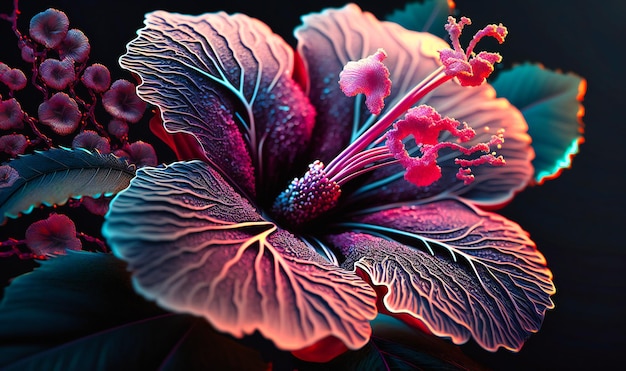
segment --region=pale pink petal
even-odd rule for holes
[[[333,245],[345,256],[343,267],[362,270],[369,277],[374,285],[386,287],[380,291],[382,304],[393,314],[408,315],[423,322],[434,335],[451,338],[454,343],[461,344],[472,338],[483,348],[492,351],[502,348],[518,351],[529,336],[540,329],[546,310],[554,307],[551,297],[555,292],[552,275],[546,266],[546,261],[525,232],[516,224],[498,215],[486,212],[457,200],[448,199],[437,202],[394,208],[356,218],[345,226],[349,229],[357,229],[360,233],[347,232],[329,237]]]
[[[257,331],[283,350],[298,350],[330,337],[336,337],[350,349],[358,349],[367,343],[371,332],[369,321],[376,315],[374,290],[356,275],[326,261],[314,250],[297,237],[261,217],[253,206],[237,193],[218,173],[202,161],[175,163],[164,168],[145,168],[138,171],[130,186],[113,199],[102,231],[114,253],[128,263],[136,290],[142,295],[169,310],[203,317],[219,330],[240,337]]]

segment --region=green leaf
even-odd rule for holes
[[[396,10],[391,14],[386,17],[386,20],[396,23],[410,30],[422,32],[428,32],[443,38],[447,38],[447,33],[444,28],[447,21],[447,17],[451,14],[451,10],[448,0],[427,0],[422,2],[416,2],[407,4],[403,9]]]
[[[9,162],[8,165],[17,171],[20,177],[11,186],[0,189],[0,225],[5,223],[8,218],[16,218],[23,213],[30,213],[34,208],[43,204],[47,206],[62,205],[70,198],[79,198],[83,196],[98,197],[102,195],[110,196],[127,187],[135,172],[135,167],[112,154],[101,154],[83,149],[56,148],[45,151],[39,151],[33,154],[22,156]]]
[[[501,73],[492,84],[496,91],[498,96],[506,98],[521,111],[528,124],[528,131],[532,139],[532,146],[535,152],[536,156],[532,163],[535,169],[534,176],[534,181],[540,184],[545,180],[557,177],[563,169],[570,167],[573,156],[578,153],[579,146],[583,140],[582,134],[583,130],[582,117],[584,110],[581,104],[586,88],[586,80],[573,74],[566,74],[546,69],[539,65],[531,64],[523,64]]]
[[[263,369],[267,367],[260,359],[258,353],[237,343],[232,339],[217,333],[204,321],[195,317],[166,312],[135,294],[124,263],[110,255],[81,252],[69,252],[67,256],[62,256],[43,262],[41,267],[32,272],[16,278],[8,288],[4,299],[0,306],[0,369],[5,370],[79,370],[142,369],[191,370],[211,367],[224,368]]]

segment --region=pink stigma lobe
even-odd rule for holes
[[[366,97],[366,105],[371,113],[378,115],[384,107],[384,98],[390,95],[391,87],[390,72],[382,62],[387,56],[383,49],[378,49],[376,53],[358,61],[351,61],[346,64],[339,76],[339,81],[340,87],[344,94],[348,96],[354,96],[358,94],[364,94]]]
[[[499,43],[503,43],[508,32],[506,28],[502,24],[498,25],[488,25],[474,35],[468,46],[466,51],[461,47],[459,38],[465,25],[471,25],[471,20],[463,16],[458,24],[454,17],[448,17],[448,23],[445,27],[451,38],[453,49],[447,49],[439,51],[440,55],[440,59],[445,69],[446,76],[456,76],[462,86],[477,86],[482,84],[485,80],[493,72],[495,63],[501,62],[502,58],[498,53],[485,52],[481,52],[475,55],[473,50],[476,45],[483,37],[488,36],[495,38]]]
[[[468,126],[448,117],[443,118],[430,106],[422,105],[408,111],[404,119],[398,120],[387,134],[387,140],[386,144],[392,154],[406,170],[405,179],[418,186],[424,187],[432,184],[441,178],[441,167],[437,165],[438,151],[443,148],[450,148],[458,151],[467,156],[471,155],[477,152],[489,152],[492,145],[501,145],[503,141],[503,133],[499,132],[487,143],[480,143],[468,148],[464,147],[457,143],[447,142],[439,142],[438,138],[443,130],[447,131],[461,142],[466,142],[475,136],[474,130]],[[461,167],[456,177],[468,185],[474,180],[470,167],[487,163],[493,165],[504,165],[505,161],[501,156],[496,157],[494,152],[474,159],[456,159],[454,163]],[[403,140],[412,135],[421,156],[412,157],[406,149]]]

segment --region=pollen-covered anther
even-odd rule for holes
[[[348,96],[354,96],[358,94],[364,94],[366,97],[366,105],[370,112],[374,114],[380,114],[384,106],[384,99],[391,94],[391,87],[390,72],[382,62],[387,56],[384,50],[379,48],[376,53],[358,61],[351,61],[346,64],[339,76],[339,85],[344,94]]]
[[[323,163],[318,160],[309,165],[309,170],[300,178],[295,178],[290,184],[287,189],[278,196],[275,201],[272,210],[276,217],[281,221],[293,226],[297,226],[312,220],[331,209],[336,205],[341,194],[340,186],[326,176]]]
[[[492,24],[485,27],[476,33],[465,51],[460,45],[459,38],[465,25],[471,25],[471,20],[463,16],[458,24],[454,17],[448,17],[448,23],[445,27],[451,38],[453,49],[446,49],[439,51],[441,61],[444,66],[446,75],[457,77],[462,86],[477,86],[482,84],[485,80],[493,72],[495,63],[501,62],[502,58],[498,53],[486,52],[474,53],[474,47],[483,37],[488,36],[495,38],[499,43],[503,43],[508,32],[506,28],[502,24],[496,25]]]
[[[487,163],[493,165],[504,165],[506,161],[500,156],[496,157],[495,153],[489,153],[491,146],[500,146],[503,142],[503,131],[498,131],[498,135],[493,135],[489,142],[476,144],[470,147],[464,147],[458,143],[446,142],[439,142],[439,137],[442,131],[447,131],[461,142],[467,142],[475,136],[474,130],[468,126],[448,117],[442,117],[430,106],[422,105],[408,111],[404,119],[397,121],[387,135],[387,140],[386,144],[389,150],[406,170],[405,179],[418,186],[424,187],[432,184],[441,178],[442,172],[441,168],[437,163],[439,149],[448,148],[461,152],[465,157],[481,152],[487,153],[477,158],[469,159],[455,159],[455,164],[461,166],[456,176],[467,185],[474,181],[474,176],[471,172],[470,166],[476,166]],[[403,140],[412,135],[416,143],[415,152],[419,154],[414,157],[406,150]]]

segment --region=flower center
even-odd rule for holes
[[[456,77],[462,86],[479,86],[493,72],[494,64],[502,60],[498,53],[482,52],[475,55],[473,50],[478,41],[486,36],[494,37],[502,44],[508,31],[501,25],[489,25],[476,33],[465,52],[460,45],[459,38],[465,25],[471,24],[470,18],[462,17],[458,24],[455,18],[449,17],[445,28],[451,37],[453,49],[439,50],[442,65],[414,87],[326,166],[319,161],[312,163],[303,177],[294,180],[275,200],[272,210],[278,219],[292,226],[297,226],[312,220],[335,207],[341,194],[341,186],[356,177],[384,166],[400,163],[406,170],[405,179],[419,187],[428,186],[441,178],[441,169],[437,163],[438,151],[446,147],[458,151],[467,157],[482,151],[482,156],[470,159],[458,158],[454,162],[460,167],[456,177],[467,185],[474,180],[470,167],[484,164],[505,165],[504,159],[491,151],[491,146],[500,147],[504,140],[501,130],[487,142],[465,147],[458,143],[466,142],[475,136],[474,130],[466,124],[447,117],[442,117],[431,106],[412,107],[420,100],[440,85]],[[382,61],[388,56],[383,49],[378,49],[376,53],[358,61],[348,62],[339,76],[340,89],[349,97],[364,93],[367,108],[374,115],[379,115],[384,107],[384,99],[391,93],[390,73]],[[417,146],[418,156],[412,157],[404,146],[404,140],[412,136]],[[440,133],[446,131],[457,138],[457,143],[439,141]]]
[[[280,194],[275,201],[273,207],[273,211],[280,221],[293,226],[300,225],[313,219],[331,209],[335,206],[341,194],[340,185],[329,179],[324,169],[324,165],[321,161],[316,161],[309,165],[309,169],[301,179],[294,179],[290,184],[287,189]]]

